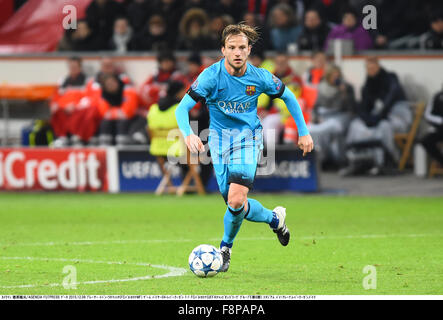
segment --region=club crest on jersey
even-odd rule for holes
[[[282,83],[282,81],[274,75],[272,75],[272,78],[274,82],[276,85],[276,90],[280,90]]]
[[[251,85],[247,85],[249,86],[246,86],[246,94],[250,96],[254,95],[256,92],[256,86]]]

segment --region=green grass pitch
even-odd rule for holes
[[[115,194],[0,193],[0,295],[20,294],[41,295],[53,294],[82,295],[86,294],[101,295],[249,295],[350,294],[354,295],[381,294],[443,294],[443,198],[342,197],[310,195],[250,195],[270,208],[280,205],[287,207],[287,224],[291,231],[291,241],[287,247],[282,247],[268,225],[244,221],[233,248],[230,271],[211,278],[202,279],[193,275],[188,268],[188,255],[196,245],[208,243],[218,247],[223,231],[224,202],[219,195],[178,197],[172,196],[159,197],[149,194]],[[363,284],[365,276],[376,276],[376,289],[364,289]],[[363,270],[367,265],[374,266],[377,273],[364,274]],[[69,285],[75,275],[77,282],[76,288],[64,288],[63,281]]]

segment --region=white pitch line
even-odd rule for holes
[[[173,243],[196,242],[203,240],[201,239],[147,239],[143,240],[122,240],[100,241],[63,242],[42,242],[20,243],[7,243],[0,244],[1,247],[14,246],[58,246],[69,245],[73,246],[94,245],[110,245],[117,244],[121,245],[132,244],[141,244],[164,243]],[[328,236],[318,235],[293,237],[294,239],[303,240],[313,240],[311,239],[319,240],[352,239],[369,239],[392,238],[410,238],[433,237],[443,237],[443,234],[379,234],[357,235],[334,235]],[[275,240],[275,237],[255,237],[241,238],[241,237],[237,240],[244,241]],[[216,241],[221,240],[218,238],[206,239],[212,241]]]
[[[55,258],[33,257],[0,257],[0,259],[5,260],[17,260],[40,261],[57,261],[64,262],[106,264],[113,265],[111,264],[124,265],[132,265],[150,267],[162,269],[169,271],[168,273],[161,275],[153,275],[155,276],[148,275],[140,277],[127,278],[123,279],[99,280],[78,282],[73,284],[77,285],[84,284],[96,284],[107,283],[124,282],[146,280],[180,276],[184,275],[187,271],[186,269],[182,268],[173,267],[164,265],[153,265],[148,263],[138,262],[123,262],[105,261],[101,261],[85,259],[77,259]],[[8,289],[17,288],[30,288],[44,286],[54,287],[61,286],[61,283],[52,283],[47,285],[31,284],[12,286],[0,286],[0,288]]]

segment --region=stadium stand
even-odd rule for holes
[[[228,24],[242,21],[259,28],[263,38],[254,49],[254,57],[260,57],[262,65],[291,85],[304,109],[306,122],[311,122],[318,101],[319,85],[324,82],[327,66],[334,60],[355,92],[359,104],[365,103],[366,96],[359,93],[363,84],[363,61],[368,56],[378,56],[389,64],[388,68],[396,72],[406,92],[405,100],[418,107],[417,101],[429,101],[438,81],[432,78],[424,85],[409,75],[416,71],[421,78],[425,72],[414,66],[408,74],[406,59],[435,59],[440,65],[443,32],[442,5],[437,1],[409,1],[398,10],[399,1],[360,1],[250,0],[246,1],[164,0],[73,0],[68,3],[76,7],[77,29],[64,29],[63,23],[71,12],[64,10],[63,1],[54,6],[50,0],[36,0],[18,1],[8,0],[2,2],[2,19],[0,23],[0,53],[7,55],[4,59],[20,59],[20,54],[38,55],[48,72],[38,75],[40,67],[29,60],[29,72],[9,67],[8,60],[0,60],[5,74],[0,80],[15,83],[28,83],[27,88],[43,82],[52,83],[64,73],[63,61],[75,52],[86,61],[84,76],[88,80],[83,95],[89,99],[89,103],[100,110],[100,124],[88,126],[88,134],[68,144],[75,145],[77,140],[83,145],[96,145],[97,138],[109,135],[105,124],[123,114],[132,121],[126,124],[120,143],[147,144],[146,116],[151,106],[166,94],[169,79],[181,81],[188,87],[203,68],[219,58],[218,44],[220,30]],[[108,112],[110,95],[103,91],[102,76],[108,73],[119,73],[118,80],[127,86],[133,84],[130,112]],[[394,157],[396,167],[404,169],[414,144],[419,140],[424,124],[418,111],[403,132],[396,135],[396,140],[401,147],[402,156]],[[328,39],[351,38],[353,56],[346,57],[329,56],[318,50],[328,46]],[[46,97],[42,100],[52,100],[52,126],[58,139],[66,135],[75,137],[80,135],[69,131],[65,123],[55,109],[60,96]],[[366,4],[372,4],[378,9],[379,27],[375,30],[361,30],[362,8]],[[278,141],[296,142],[297,129],[290,116]],[[7,100],[13,97],[4,93],[11,84],[1,86],[3,114],[8,116]],[[190,116],[204,123],[204,107],[197,106]],[[9,130],[9,124],[3,128],[3,145],[10,144],[10,134],[17,130]],[[285,54],[290,75],[278,68]],[[126,71],[113,69],[115,60],[119,61]],[[195,51],[200,51],[201,58],[186,60]],[[263,103],[279,111],[278,101]],[[365,35],[352,38],[356,29]],[[59,84],[58,94],[68,84]],[[82,99],[78,97],[74,104],[78,107]],[[95,74],[100,60],[102,70]],[[33,87],[33,94],[40,92]],[[342,129],[347,132],[346,124]],[[310,66],[309,58],[313,58]]]

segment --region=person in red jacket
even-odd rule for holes
[[[68,58],[68,67],[69,71],[68,76],[61,80],[59,87],[50,104],[51,114],[51,125],[57,138],[54,142],[53,147],[64,147],[70,145],[81,145],[87,143],[96,132],[99,124],[100,118],[98,111],[95,107],[90,104],[86,98],[86,92],[87,78],[82,69],[82,62],[81,58],[75,57]]]
[[[128,131],[131,119],[134,117],[138,106],[138,99],[136,91],[132,86],[124,84],[116,75],[108,74],[103,77],[103,81],[102,94],[98,103],[98,109],[103,119],[100,125],[99,132],[99,145],[111,145],[115,143],[117,145],[124,145],[128,143]]]
[[[141,87],[139,95],[140,97],[142,106],[146,109],[146,114],[151,105],[158,102],[158,100],[166,95],[167,85],[169,80],[174,80],[181,81],[186,83],[184,77],[176,68],[176,59],[172,52],[160,52],[157,58],[158,66],[158,70],[155,74],[151,76],[145,81]]]

